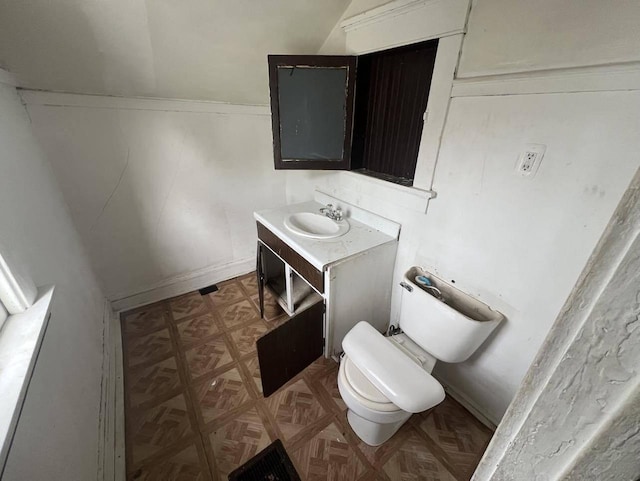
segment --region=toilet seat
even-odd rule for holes
[[[364,407],[369,411],[384,414],[393,414],[402,410],[394,404],[370,382],[346,355],[341,362],[339,372],[339,377],[343,388],[349,392],[349,397],[355,399]]]
[[[348,357],[344,356],[341,361],[338,373],[338,385],[339,391],[343,400],[350,410],[354,411],[360,416],[375,422],[384,423],[395,422],[399,420],[408,418],[411,414],[406,412],[391,402],[379,403],[370,400],[360,395],[347,378],[345,371],[346,364],[349,362]]]
[[[443,388],[437,380],[418,363],[392,342],[386,338],[368,323],[361,321],[352,328],[343,340],[343,347],[345,355],[383,397],[375,400],[387,400],[402,410],[412,413],[422,412],[442,402],[445,396]],[[358,387],[366,396],[359,395],[360,398],[375,397],[375,393],[371,393],[366,384],[356,381]]]
[[[350,386],[355,390],[357,394],[374,403],[383,404],[392,404],[392,402],[378,389],[371,383],[349,357],[345,357],[344,361],[345,365],[345,372],[346,378]]]

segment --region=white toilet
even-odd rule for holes
[[[413,267],[404,276],[399,325],[403,333],[385,337],[369,324],[362,321],[352,328],[342,342],[344,353],[341,360],[338,378],[339,391],[348,408],[348,421],[355,433],[368,445],[377,446],[391,438],[413,413],[424,411],[442,402],[445,396],[444,389],[436,379],[430,374],[437,360],[452,363],[466,361],[505,317],[481,302],[417,267]],[[413,280],[419,275],[425,275],[442,294],[444,302],[429,294]]]

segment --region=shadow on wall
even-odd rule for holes
[[[5,67],[11,71],[21,71],[20,85],[28,87],[23,78],[33,78],[34,74],[48,78],[47,82],[55,83],[56,78],[63,74],[67,78],[66,71],[83,72],[73,77],[67,87],[67,91],[84,92],[91,92],[90,85],[105,87],[105,71],[104,58],[96,58],[95,52],[101,51],[99,43],[89,19],[81,5],[65,2],[39,3],[37,8],[30,2],[9,2],[0,9],[6,13],[0,15],[0,28],[4,30],[6,38],[20,39],[21,43],[31,44],[30,60],[26,65],[20,60],[23,50],[7,42],[1,49]],[[52,48],[67,54],[62,58],[56,58],[48,54]],[[45,15],[41,9],[47,10]]]

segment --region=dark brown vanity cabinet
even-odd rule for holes
[[[336,359],[341,355],[344,336],[360,321],[367,321],[381,332],[385,330],[390,318],[391,282],[396,252],[399,228],[389,235],[367,228],[353,218],[350,232],[339,242],[325,244],[319,243],[305,243],[306,250],[294,240],[287,241],[289,236],[284,225],[278,230],[282,218],[288,210],[275,209],[256,213],[258,235],[257,252],[257,273],[259,285],[261,314],[264,315],[264,293],[269,292],[290,317],[285,323],[266,334],[257,341],[257,345],[264,395],[268,396],[322,355]],[[359,242],[367,244],[351,250],[347,247]],[[317,211],[317,207],[311,202],[310,209]],[[301,246],[295,249],[290,246]]]
[[[292,317],[283,324],[256,341],[264,396],[267,397],[313,362],[323,354],[325,345],[324,330],[325,302],[321,294],[324,290],[322,273],[314,267],[260,223],[258,223],[257,270],[261,316],[264,316],[264,298],[266,289],[274,296],[285,312]]]

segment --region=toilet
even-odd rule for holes
[[[379,446],[391,438],[412,414],[428,410],[444,400],[445,394],[443,387],[431,374],[437,361],[452,363],[462,362],[470,357],[504,318],[500,313],[419,267],[413,267],[406,272],[402,283],[402,294],[398,333],[386,337],[365,321],[361,321],[348,332],[342,343],[343,350],[338,375],[338,385],[341,396],[348,408],[347,419],[354,432],[368,445]],[[441,295],[440,299],[431,294],[414,280],[418,276],[426,276]]]

